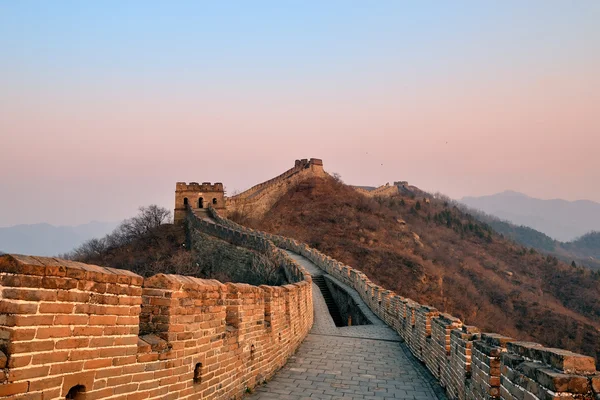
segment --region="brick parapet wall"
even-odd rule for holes
[[[236,201],[244,199],[250,197],[257,192],[267,187],[285,180],[291,176],[304,169],[308,163],[305,159],[306,162],[296,162],[296,165],[283,173],[276,177],[256,185],[232,197],[227,199],[231,201]]]
[[[0,255],[0,399],[64,399],[71,388],[85,389],[85,399],[228,399],[241,397],[246,390],[270,377],[298,347],[313,324],[311,276],[283,251],[262,236],[210,223],[198,222],[197,228],[233,243],[265,253],[283,267],[292,284],[279,287],[233,284],[176,275],[161,274],[145,279],[128,271],[101,267],[52,258]]]
[[[372,190],[368,190],[357,186],[352,186],[355,190],[364,195],[370,197],[386,197],[395,195],[399,193],[398,188],[396,184],[392,185],[388,183],[380,186]]]
[[[259,184],[239,194],[226,199],[227,212],[231,214],[237,212],[243,214],[247,214],[256,217],[262,216],[277,200],[281,195],[285,194],[288,189],[298,183],[308,178],[316,176],[325,176],[322,160],[312,158],[310,159],[296,160],[294,167],[274,178]]]
[[[398,332],[414,355],[423,362],[445,389],[451,399],[488,399],[499,398],[512,400],[539,399],[600,399],[600,377],[593,358],[560,349],[547,348],[535,343],[524,343],[497,334],[481,333],[478,328],[465,325],[458,319],[384,289],[372,282],[361,272],[343,264],[298,241],[267,233],[253,231],[219,216],[216,211],[211,210],[212,215],[221,223],[263,236],[282,248],[288,249],[304,256],[337,279],[354,288],[373,312]]]

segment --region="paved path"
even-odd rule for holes
[[[257,387],[254,394],[247,396],[248,399],[288,399],[293,400],[308,399],[338,399],[342,400],[359,399],[415,399],[422,400],[443,398],[442,390],[428,372],[409,352],[399,336],[371,312],[367,316],[373,324],[369,325],[346,327],[336,327],[329,313],[323,297],[318,287],[313,284],[314,324],[309,334],[296,353],[288,362],[267,384]],[[305,258],[294,253],[289,253],[293,258],[304,266],[312,275],[323,275],[324,271]],[[356,292],[340,282],[335,282],[345,289],[362,308],[366,307]]]

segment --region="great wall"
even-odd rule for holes
[[[535,399],[600,399],[600,377],[594,358],[481,331],[433,308],[402,297],[371,282],[365,274],[295,240],[243,227],[226,218],[232,212],[265,212],[290,187],[311,176],[326,176],[320,159],[296,161],[295,167],[278,177],[231,198],[223,198],[222,185],[177,183],[175,220],[201,232],[266,255],[282,267],[290,284],[278,287],[225,283],[182,276],[161,274],[145,279],[130,272],[53,258],[13,255],[0,255],[0,399],[231,399],[245,396],[262,399],[322,399],[425,398],[530,400]],[[327,300],[329,289],[333,289],[343,320],[355,320],[353,326],[334,326]],[[398,185],[387,186],[376,192],[385,195]]]

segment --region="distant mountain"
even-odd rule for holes
[[[522,225],[530,227],[545,234],[554,239],[565,242],[571,241],[591,231],[600,231],[600,203],[586,200],[568,201],[559,199],[545,200],[533,198],[521,193],[510,191],[505,191],[494,195],[475,197],[464,197],[459,201],[468,206],[485,212],[518,225]]]
[[[600,269],[600,232],[590,232],[570,242],[563,242],[556,240],[541,232],[530,227],[522,225],[517,225],[511,222],[503,220],[498,217],[465,205],[460,203],[455,203],[464,212],[473,216],[482,222],[492,227],[493,230],[514,241],[526,247],[535,249],[541,252],[555,256],[567,263],[575,262],[579,266],[586,266],[595,269]]]
[[[46,256],[52,256],[70,251],[75,247],[80,245],[85,241],[95,237],[101,237],[112,231],[119,224],[116,222],[98,222],[94,221],[86,224],[75,226],[55,226],[44,223],[28,225],[18,225],[10,227],[4,227],[0,228],[0,248],[2,252]]]
[[[579,264],[585,265],[599,269],[600,269],[600,232],[590,232],[574,241],[566,243],[561,243],[557,251],[559,255],[570,257]]]
[[[494,218],[483,218],[475,214],[475,215],[479,220],[488,224],[497,232],[500,233],[525,246],[535,248],[535,249],[547,252],[553,252],[559,242],[555,240],[543,233],[526,226],[518,226],[511,223]]]

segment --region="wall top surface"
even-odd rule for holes
[[[130,271],[113,268],[87,264],[63,259],[47,257],[30,256],[14,254],[5,254],[0,256],[0,272],[5,273],[12,273],[26,275],[65,277],[88,280],[90,281],[112,283],[119,283],[137,286],[141,286],[143,282],[142,277]]]

